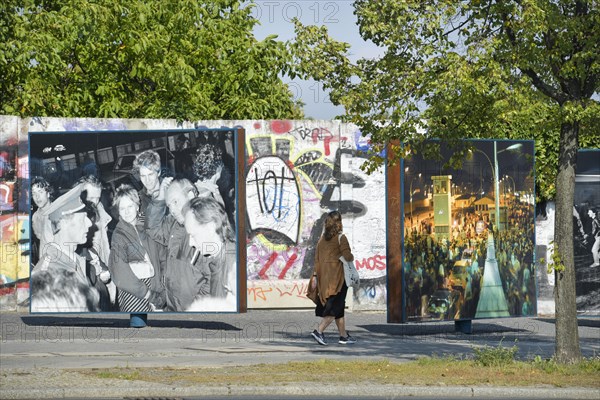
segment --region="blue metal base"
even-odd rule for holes
[[[130,327],[135,328],[142,328],[147,326],[147,314],[130,314]]]
[[[459,320],[455,321],[455,332],[458,332],[467,334],[471,334],[472,332],[472,320]]]

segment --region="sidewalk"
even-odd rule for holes
[[[404,362],[424,356],[451,354],[470,356],[475,346],[518,345],[520,358],[530,359],[537,355],[550,358],[554,351],[554,327],[552,319],[532,318],[481,320],[473,321],[473,334],[469,335],[455,332],[453,322],[417,324],[386,324],[386,313],[347,312],[347,326],[359,343],[351,346],[338,345],[336,340],[328,346],[318,346],[309,335],[318,322],[312,311],[284,311],[252,310],[245,314],[181,314],[149,315],[148,327],[140,329],[129,328],[129,315],[81,315],[36,316],[25,313],[3,312],[1,319],[1,390],[0,398],[97,397],[146,397],[228,395],[302,395],[321,396],[335,394],[353,396],[363,395],[376,396],[435,396],[443,392],[443,397],[488,396],[509,398],[526,397],[555,398],[598,398],[598,390],[579,388],[560,389],[547,387],[525,388],[461,387],[444,386],[432,387],[411,387],[396,385],[320,386],[301,384],[272,387],[251,387],[236,385],[175,388],[168,385],[131,380],[101,379],[79,374],[73,369],[127,367],[160,367],[183,368],[218,367],[326,359],[352,361],[386,360]],[[580,341],[583,354],[587,357],[600,354],[600,319],[580,320]],[[329,339],[338,338],[332,329],[326,333]]]

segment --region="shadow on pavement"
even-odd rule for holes
[[[414,338],[409,338],[378,336],[374,336],[366,332],[358,332],[353,335],[358,343],[342,345],[338,343],[338,337],[337,332],[328,332],[326,334],[327,347],[317,344],[310,335],[299,336],[293,335],[286,340],[278,340],[262,342],[261,345],[268,347],[273,347],[285,352],[300,352],[315,355],[347,357],[367,357],[371,359],[416,359],[420,357],[435,355],[443,356],[448,354],[465,355],[473,353],[471,343],[448,343],[445,339],[423,341],[415,345]],[[286,332],[276,332],[274,334],[285,336]]]
[[[433,336],[443,334],[449,336],[453,335],[461,338],[464,334],[456,332],[454,325],[434,323],[426,323],[424,324],[416,324],[396,325],[386,324],[356,325],[359,327],[373,333],[383,334],[395,336]],[[492,324],[481,324],[473,324],[473,335],[488,333],[518,333],[529,332],[529,329]]]
[[[600,328],[600,314],[599,316],[587,317],[583,317],[579,316],[577,320],[578,322],[578,326],[581,327],[585,327]],[[555,324],[556,320],[553,318],[536,318],[536,320],[543,322],[554,324]]]
[[[54,316],[25,316],[20,318],[24,324],[31,326],[54,326],[77,327],[100,327],[123,328],[130,328],[129,319],[120,318],[76,317]],[[230,324],[218,321],[199,321],[175,319],[171,320],[165,319],[154,319],[147,322],[148,328],[172,328],[195,329],[233,331],[240,331],[241,329]]]

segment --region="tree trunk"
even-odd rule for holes
[[[573,217],[575,178],[575,171],[577,158],[579,123],[563,123],[561,127],[558,173],[556,180],[556,211],[554,239],[555,250],[558,254],[564,268],[559,267],[555,270],[556,338],[556,360],[561,363],[570,363],[581,359],[578,330],[576,305],[573,225]]]

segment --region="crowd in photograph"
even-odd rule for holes
[[[209,311],[236,307],[236,258],[234,216],[235,199],[233,173],[224,165],[219,148],[210,144],[201,144],[188,164],[194,174],[162,174],[160,154],[153,150],[146,150],[136,156],[132,173],[141,183],[139,191],[127,181],[112,187],[103,181],[97,168],[90,174],[82,174],[67,192],[54,199],[55,188],[42,177],[32,177],[31,190],[33,211],[32,226],[34,237],[31,278],[31,312],[98,312]]]
[[[450,319],[471,318],[475,316],[482,287],[487,251],[487,241],[489,232],[493,234],[495,249],[495,257],[507,302],[510,315],[533,315],[535,311],[535,288],[533,256],[533,239],[534,231],[532,205],[515,202],[511,206],[507,225],[498,231],[488,218],[473,212],[456,212],[450,238],[436,236],[434,226],[429,218],[420,222],[419,229],[408,230],[405,239],[404,267],[407,310],[408,318],[419,318]]]

